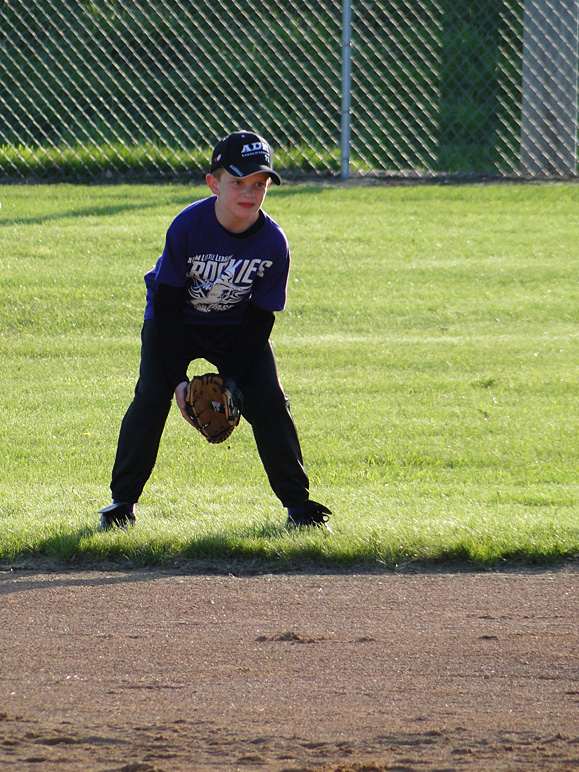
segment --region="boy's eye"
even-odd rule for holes
[[[261,190],[267,187],[266,181],[258,181],[252,182],[246,181],[241,178],[234,178],[230,181],[232,186],[237,187],[241,187],[247,184],[248,188],[252,187]]]

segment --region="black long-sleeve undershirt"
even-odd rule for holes
[[[164,284],[158,284],[153,300],[153,307],[156,332],[166,371],[173,388],[187,380],[187,368],[189,363],[186,354],[187,326],[183,313],[186,301],[185,289]],[[268,342],[275,320],[274,313],[260,308],[249,302],[240,324],[227,326],[231,341],[228,347],[230,354],[222,368],[222,375],[230,377],[239,382],[263,352]]]
[[[187,380],[187,369],[188,363],[184,357],[185,341],[185,324],[183,316],[183,312],[185,301],[185,289],[163,284],[158,284],[153,299],[154,324],[161,354],[169,379],[174,389],[178,384]]]

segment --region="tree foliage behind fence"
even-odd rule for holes
[[[521,138],[525,85],[525,54],[526,14],[535,5],[539,20],[538,48],[549,35],[553,19],[565,18],[568,36],[560,47],[562,61],[554,72],[546,72],[545,62],[535,65],[534,82],[560,85],[564,128],[554,134],[567,144],[565,159],[557,148],[532,171],[539,174],[575,174],[577,167],[577,0],[351,0],[351,47],[344,49],[343,2],[271,0],[267,2],[218,0],[5,0],[0,3],[0,172],[4,180],[23,179],[173,178],[203,174],[210,149],[222,135],[239,128],[251,128],[265,135],[275,147],[278,167],[287,174],[339,175],[344,150],[341,118],[344,109],[343,52],[351,51],[349,174],[356,175],[423,174],[460,172],[521,173]],[[545,117],[534,107],[528,125],[541,134]]]

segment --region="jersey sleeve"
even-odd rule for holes
[[[166,235],[164,248],[160,258],[157,263],[155,280],[159,284],[163,284],[176,287],[184,287],[186,282],[187,266],[187,245],[186,234],[184,230],[180,225],[180,221],[177,219],[172,222],[167,231]]]
[[[254,282],[250,301],[257,307],[263,310],[272,312],[281,311],[285,308],[287,297],[287,290],[290,266],[290,254],[288,244],[284,234],[279,230],[275,251],[272,250],[271,255],[263,260],[259,271]]]

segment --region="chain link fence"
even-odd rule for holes
[[[250,128],[266,136],[275,148],[277,167],[288,177],[418,176],[458,174],[574,176],[577,172],[578,0],[303,0],[299,4],[285,0],[231,2],[227,0],[0,0],[0,173],[2,181],[192,179],[205,173],[210,149],[220,137],[236,129]]]

